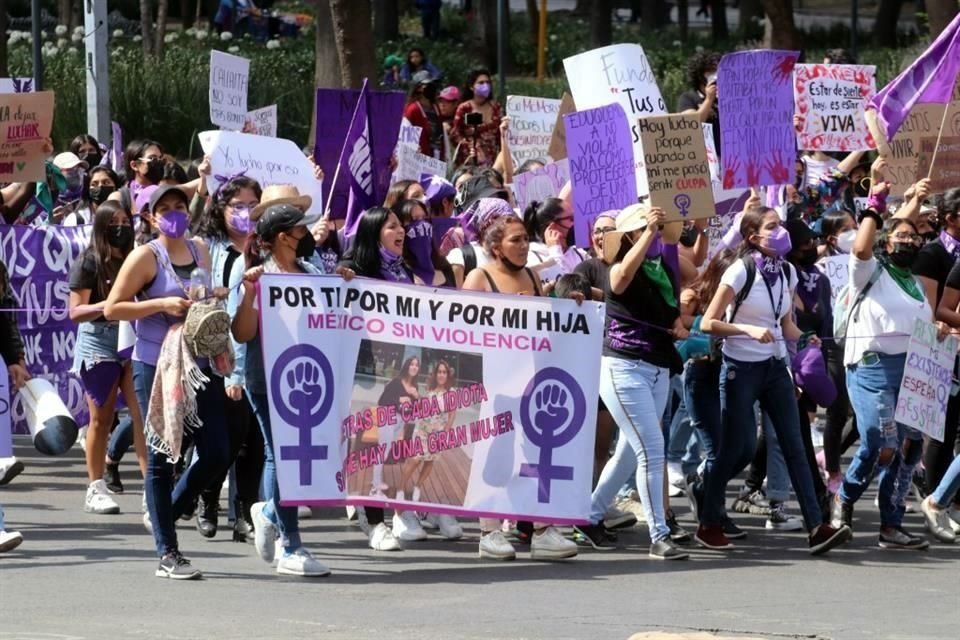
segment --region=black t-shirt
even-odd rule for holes
[[[605,290],[605,284],[609,279],[609,267],[601,258],[591,258],[582,262],[575,267],[574,272],[585,277],[590,284],[591,287],[603,291]]]
[[[698,91],[691,90],[681,94],[678,99],[677,112],[680,113],[690,110],[698,110],[706,97]],[[720,126],[718,106],[718,101],[715,101],[713,113],[705,122],[711,124],[712,128],[716,151],[719,156],[721,152],[720,133]]]
[[[960,261],[956,261],[949,272],[945,282],[945,286],[955,289],[960,290]]]
[[[943,293],[944,285],[948,282],[948,278],[956,262],[954,258],[947,250],[939,238],[922,247],[913,266],[914,275],[928,278],[937,282],[937,299],[929,302],[936,308]],[[956,288],[960,289],[960,276],[958,276],[958,284]]]
[[[91,291],[88,304],[97,304],[104,301],[122,264],[122,260],[113,258],[106,264],[107,274],[106,286],[104,291],[100,291],[101,287],[99,287],[96,261],[93,253],[88,250],[84,252],[82,259],[75,261],[70,272],[69,287],[72,292],[87,289]],[[101,321],[105,319],[101,316],[94,321]]]

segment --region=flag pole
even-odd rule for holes
[[[926,178],[931,179],[936,161],[941,140],[946,123],[947,117],[955,100],[960,100],[960,74],[958,74],[950,99],[945,104],[943,114],[935,145],[932,154],[931,159]]]

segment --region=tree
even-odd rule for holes
[[[343,87],[360,88],[365,78],[376,80],[376,64],[372,25],[372,13],[370,0],[329,0],[332,24],[340,66]]]
[[[342,79],[335,36],[332,23],[330,0],[314,0],[315,24],[315,75],[314,82],[315,88],[338,88],[342,86]],[[316,104],[311,117],[311,128],[309,140],[315,140],[316,128]]]
[[[163,53],[164,40],[166,33],[167,22],[169,7],[169,0],[158,0],[157,17],[156,24],[157,26],[155,35],[154,52],[155,56],[161,58]]]
[[[641,25],[645,31],[653,31],[661,28],[669,23],[669,14],[670,8],[668,4],[662,0],[642,0],[641,5]]]
[[[754,32],[754,23],[763,20],[764,16],[762,0],[740,0],[739,9],[740,7],[739,38],[743,40],[751,39]]]
[[[374,30],[378,41],[390,41],[398,39],[399,35],[399,5],[398,0],[375,0],[374,5]]]
[[[763,5],[767,18],[764,39],[764,46],[773,49],[798,50],[803,48],[794,21],[792,0],[763,0]]]
[[[573,14],[579,16],[585,16],[590,15],[591,11],[591,7],[592,3],[591,0],[577,0],[575,7],[573,10]]]
[[[726,12],[726,0],[709,0],[710,6],[712,36],[714,41],[717,42],[727,39],[729,34]]]
[[[141,32],[143,52],[145,57],[152,55],[153,47],[153,13],[151,0],[139,0],[140,8]]]
[[[0,34],[4,34],[4,37],[0,37],[0,77],[7,77],[10,75],[8,71],[8,62],[7,39],[5,35],[7,33],[8,25],[8,16],[4,6],[4,8],[0,10]]]
[[[926,0],[926,7],[928,15],[930,33],[932,38],[939,36],[950,23],[958,13],[958,5],[957,0]]]
[[[492,70],[498,69],[497,50],[498,35],[497,30],[497,4],[500,0],[475,0],[474,7],[476,14],[475,27],[478,35],[476,55],[483,61],[483,65]]]
[[[531,36],[531,42],[538,43],[539,35],[539,17],[538,0],[526,0],[526,10],[530,20]]]
[[[612,40],[612,13],[611,0],[595,0],[592,4],[590,16],[590,43],[592,48],[602,47],[611,44]]]
[[[897,27],[903,3],[903,0],[879,0],[876,19],[874,24],[873,37],[874,43],[879,46],[886,47],[895,47],[897,42]]]

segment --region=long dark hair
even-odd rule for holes
[[[530,203],[524,212],[523,221],[531,241],[544,242],[544,230],[563,214],[563,202],[560,198],[552,197],[546,199],[542,202],[535,201]]]
[[[126,182],[130,183],[136,180],[136,174],[135,170],[131,168],[130,164],[135,161],[139,160],[150,147],[156,147],[163,155],[163,149],[159,142],[146,139],[141,140],[137,139],[130,142],[127,146],[123,155],[124,171]]]
[[[249,189],[253,191],[259,201],[262,195],[262,190],[259,184],[255,179],[244,176],[238,176],[225,183],[206,207],[197,227],[196,235],[206,238],[224,239],[228,237],[225,219],[225,209],[229,202],[243,189]]]
[[[400,218],[400,202],[406,199],[406,191],[417,182],[413,180],[401,180],[391,185],[385,197],[383,207],[392,210]]]
[[[408,377],[410,367],[414,361],[420,362],[420,357],[412,356],[403,361],[398,378],[402,380]],[[411,376],[411,382],[416,382],[416,376]]]
[[[698,305],[698,310],[701,315],[706,310],[717,291],[724,273],[738,258],[736,250],[727,248],[715,255],[701,274],[691,283],[690,287],[694,292]]]
[[[438,388],[437,377],[438,369],[442,366],[446,368],[447,372],[447,385],[445,389],[446,391],[454,387],[454,371],[445,359],[440,359],[434,363],[433,369],[428,377],[427,388],[428,391],[433,391]]]
[[[79,149],[85,144],[89,144],[95,147],[99,154],[100,150],[100,146],[98,141],[92,135],[86,134],[77,135],[70,143],[68,147],[69,151],[79,156]]]
[[[753,208],[744,212],[740,224],[740,229],[742,240],[740,247],[738,248],[737,255],[741,257],[748,254],[752,251],[757,250],[757,246],[750,242],[749,238],[754,235],[759,233],[763,224],[763,218],[770,212],[777,213],[774,209],[762,206]]]
[[[357,275],[380,279],[381,275],[380,240],[380,232],[386,224],[390,215],[395,215],[391,210],[384,207],[373,207],[365,212],[359,221],[353,246],[344,257],[344,261],[348,263]]]
[[[99,165],[92,168],[86,175],[84,179],[84,183],[82,195],[82,199],[92,210],[93,206],[90,201],[89,190],[91,181],[95,174],[102,173],[106,173],[109,178],[114,182],[115,190],[119,190],[122,183],[121,179],[112,168],[104,165]]]
[[[491,79],[491,84],[492,86],[492,75],[488,69],[483,67],[479,67],[471,70],[468,75],[465,89],[463,93],[463,101],[471,100],[474,97],[473,86],[481,75],[485,75]],[[491,86],[491,93],[487,100],[489,102],[493,102],[494,98],[492,88]]]
[[[96,280],[97,292],[100,297],[105,299],[109,293],[111,287],[116,278],[120,265],[133,249],[133,242],[132,235],[128,246],[119,248],[122,254],[120,261],[112,261],[112,245],[108,242],[109,231],[114,215],[118,212],[124,212],[132,228],[133,222],[132,214],[120,202],[109,200],[98,206],[94,216],[90,244],[86,250],[93,258],[96,268]]]

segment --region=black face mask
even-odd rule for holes
[[[804,267],[810,267],[814,265],[818,256],[816,247],[811,247],[813,248],[802,250],[797,253],[797,265]]]
[[[120,249],[126,249],[131,245],[134,235],[134,231],[131,226],[121,225],[110,225],[107,236],[108,243],[113,247]]]
[[[145,176],[148,181],[152,184],[158,184],[163,179],[164,173],[164,161],[159,159],[157,160],[152,160],[147,163],[147,170]]]
[[[679,241],[682,245],[688,248],[692,248],[695,244],[697,239],[698,233],[696,228],[692,226],[684,228],[680,236]]]
[[[572,247],[576,245],[575,239],[575,235],[574,228],[571,226],[566,235],[566,243],[568,247]]]
[[[939,237],[939,231],[935,229],[925,233],[922,236],[925,242],[931,242]]]
[[[316,241],[311,233],[308,233],[300,238],[295,249],[296,256],[299,258],[306,259],[313,255],[316,250]]]
[[[85,161],[90,169],[92,169],[100,164],[102,160],[102,154],[95,152],[90,152],[80,156],[81,160]]]
[[[88,190],[88,196],[91,203],[98,205],[103,204],[115,190],[115,187],[108,185],[90,187]]]
[[[900,268],[911,268],[919,252],[919,247],[913,243],[909,242],[897,242],[893,244],[893,250],[889,255],[891,263]]]
[[[518,265],[509,260],[506,256],[501,255],[499,259],[502,264],[507,267],[507,269],[513,272],[519,272],[523,270],[527,265],[523,264]]]

